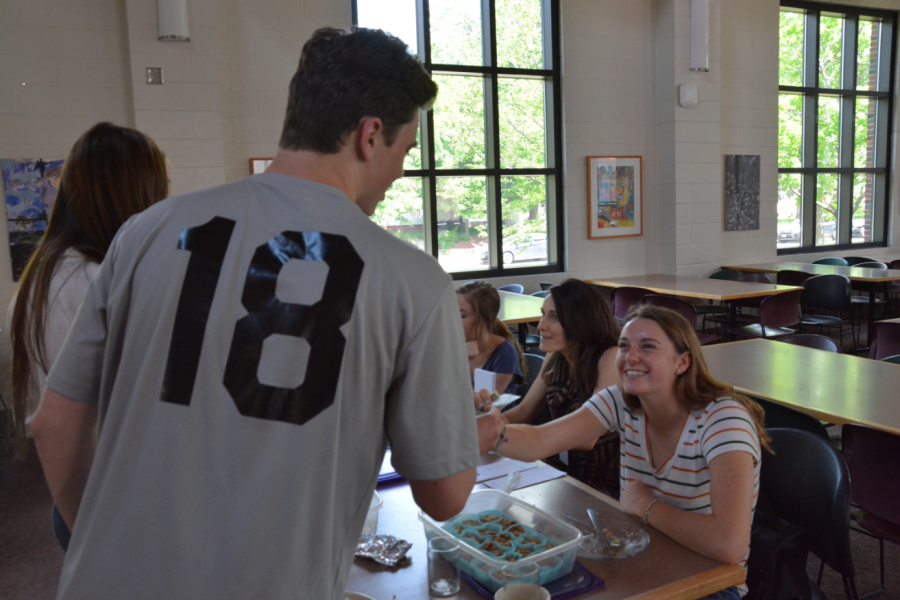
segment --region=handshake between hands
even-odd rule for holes
[[[496,450],[501,446],[505,438],[506,426],[509,422],[498,409],[492,406],[491,396],[485,389],[474,393],[474,400],[476,408],[481,413],[477,418],[477,425],[480,455],[485,455],[491,450]]]

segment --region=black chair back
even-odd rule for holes
[[[778,338],[778,341],[794,345],[831,352],[838,353],[842,352],[839,346],[832,338],[823,335],[815,334],[799,333]]]
[[[518,395],[524,396],[533,384],[539,373],[544,361],[544,357],[539,355],[528,353],[524,353],[524,357],[526,365],[526,370],[524,380],[518,389]]]
[[[813,276],[803,282],[804,291],[801,297],[801,307],[806,308],[841,311],[849,311],[851,306],[851,282],[847,276],[831,274]]]
[[[513,293],[522,294],[524,293],[524,287],[520,284],[510,284],[501,286],[496,289],[499,291],[505,291]]]
[[[787,270],[780,270],[776,276],[776,284],[780,285],[801,286],[808,279],[815,275],[801,271]]]
[[[768,430],[774,454],[763,452],[760,480],[760,492],[781,518],[804,529],[803,538],[810,551],[844,576],[852,579],[855,573],[850,552],[849,526],[850,482],[848,468],[840,453],[824,440],[808,431],[775,428]]]
[[[807,414],[780,404],[754,396],[750,397],[765,410],[765,425],[767,429],[771,428],[794,429],[809,432],[827,441],[829,437],[827,430],[817,419]]]

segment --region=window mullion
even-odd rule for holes
[[[858,29],[858,15],[846,15],[843,22],[841,58],[841,88],[845,90],[855,90],[857,87],[857,67],[856,63],[857,51]]]
[[[803,67],[803,83],[804,87],[818,88],[818,72],[817,67],[818,63],[819,41],[819,13],[811,11],[806,14],[804,30]]]

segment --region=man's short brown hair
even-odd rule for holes
[[[437,86],[416,57],[408,53],[406,44],[399,39],[380,30],[359,28],[351,32],[330,28],[323,28],[316,31],[303,48],[298,68],[290,83],[287,111],[279,146],[289,150],[309,150],[329,155],[339,151],[347,134],[354,130],[364,117],[379,117],[384,125],[384,135],[389,145],[393,142],[400,127],[413,119],[418,110],[430,106],[437,94]]]

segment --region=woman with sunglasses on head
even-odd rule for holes
[[[546,405],[552,419],[559,419],[578,410],[594,393],[616,383],[615,358],[619,329],[606,303],[596,287],[576,279],[570,279],[551,288],[542,307],[542,318],[538,326],[541,338],[540,349],[547,354],[540,372],[522,402],[502,415],[511,423],[530,423]],[[618,496],[618,435],[611,433],[605,436],[596,436],[568,453],[568,465],[556,457],[547,461],[579,480],[614,497]],[[476,393],[476,407],[489,407],[489,397]]]
[[[508,426],[508,442],[499,444],[502,455],[532,461],[587,441],[612,430],[623,436],[621,463],[621,508],[686,546],[720,562],[745,564],[749,555],[750,529],[758,492],[761,446],[768,449],[761,408],[749,399],[734,393],[732,387],[712,378],[706,366],[699,342],[690,323],[672,310],[640,304],[629,312],[619,340],[616,367],[620,383],[595,394],[578,412],[540,427]],[[748,591],[743,584],[715,594],[722,600],[735,600]]]

